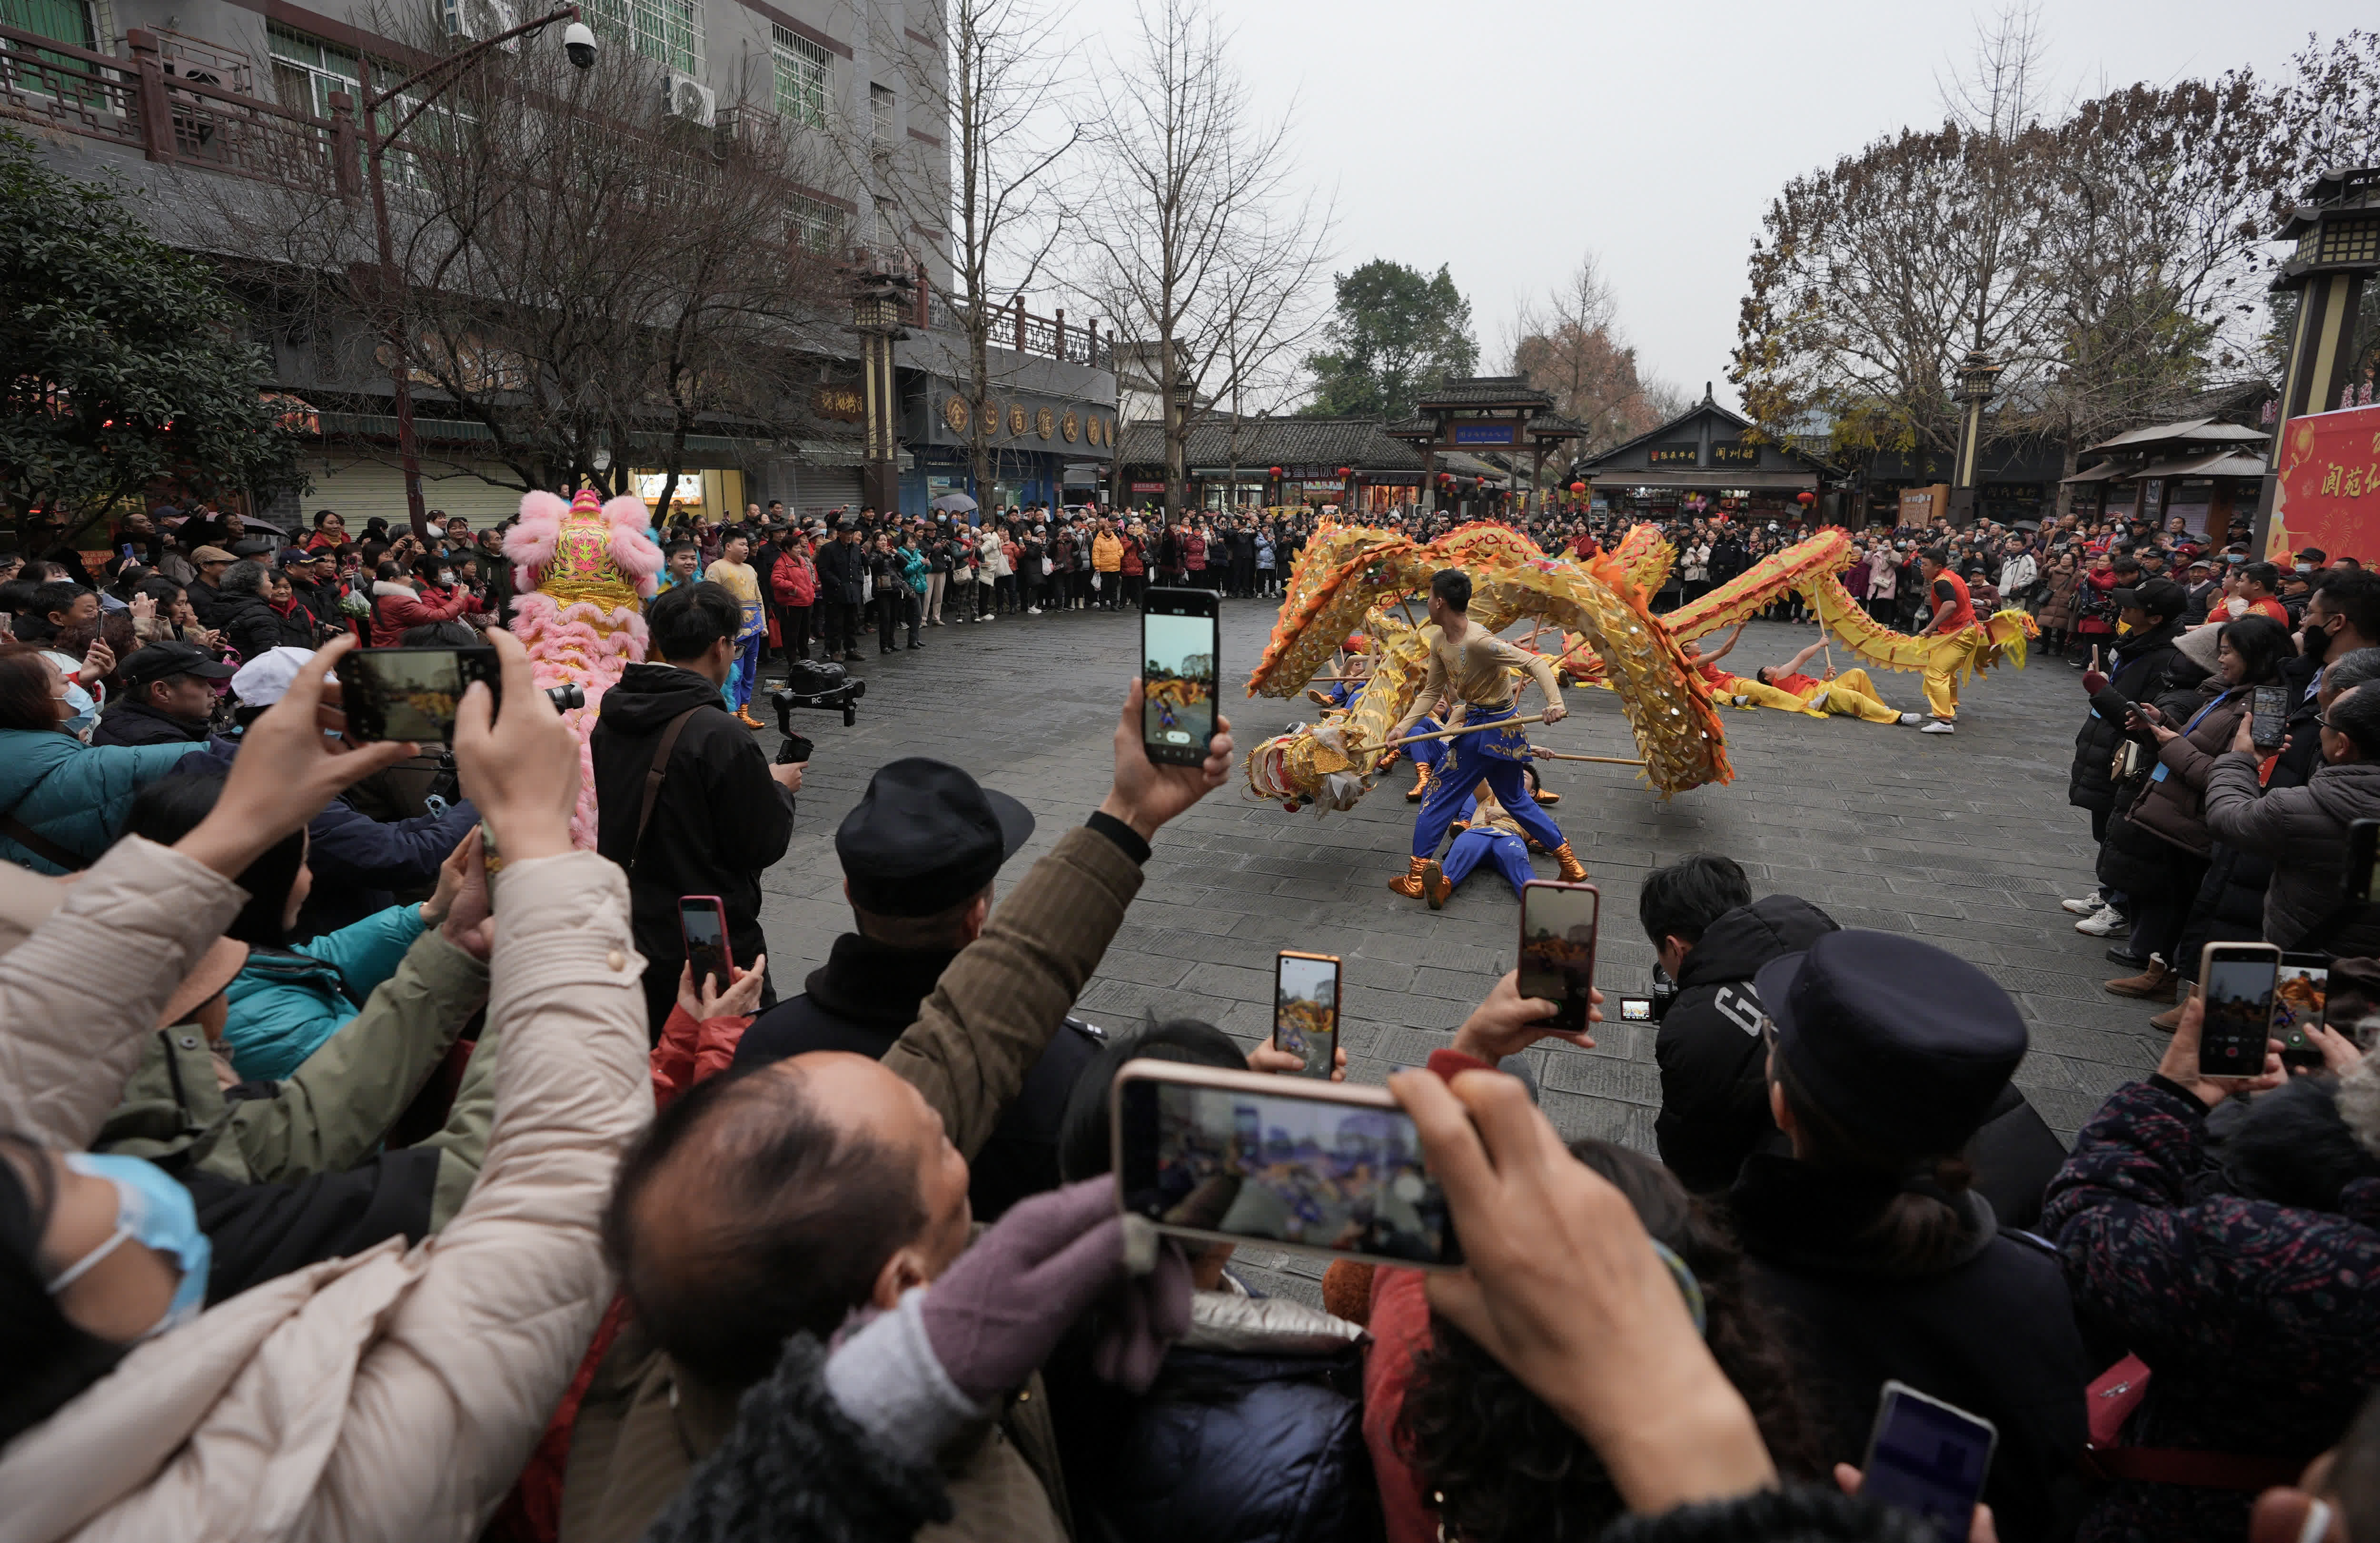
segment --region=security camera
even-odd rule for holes
[[[596,60],[596,38],[590,28],[583,22],[573,22],[566,28],[564,40],[565,51],[570,62],[582,70],[591,68]]]

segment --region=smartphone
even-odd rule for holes
[[[128,542],[122,544],[119,549],[119,556],[125,561],[134,561],[136,554],[135,548],[132,543]]]
[[[2349,826],[2344,891],[2348,896],[2370,904],[2380,898],[2374,892],[2375,854],[2380,852],[2380,819],[2353,820]]]
[[[1337,956],[1283,951],[1277,955],[1273,1047],[1301,1057],[1299,1075],[1329,1080],[1334,1068],[1339,1027],[1341,961]]]
[[[1911,1513],[1929,1526],[1940,1543],[1965,1543],[1998,1442],[1993,1422],[1923,1393],[1897,1380],[1887,1380],[1881,1389],[1877,1413],[1863,1467],[1862,1495]]]
[[[2308,1030],[2325,1022],[2329,955],[2286,954],[2280,956],[2275,990],[2271,1037],[2279,1041],[2284,1067],[2317,1071],[2325,1064],[2321,1049]]]
[[[2272,1027],[2281,951],[2272,944],[2209,942],[2203,951],[2201,973],[2205,1005],[2198,1064],[2202,1075],[2252,1076],[2262,1073]]]
[[[2288,703],[2286,687],[2278,686],[2258,686],[2252,690],[2252,743],[2260,749],[2272,750],[2279,748],[2287,735]]]
[[[1329,1257],[1351,1257],[1421,1268],[1455,1268],[1462,1260],[1441,1188],[1426,1169],[1416,1128],[1384,1087],[1314,1081],[1162,1061],[1134,1060],[1120,1069],[1111,1092],[1113,1155],[1121,1207],[1174,1234],[1213,1242],[1247,1242]]]
[[[458,701],[470,682],[484,681],[492,695],[501,692],[501,671],[493,647],[479,645],[460,647],[355,649],[335,662],[349,742],[397,740],[422,743],[452,744]]]
[[[1629,994],[1619,997],[1619,1021],[1630,1023],[1655,1022],[1653,996]]]
[[[1205,589],[1160,588],[1145,592],[1142,619],[1143,748],[1151,763],[1196,767],[1204,762],[1215,728],[1220,655],[1219,599],[1215,593]]]
[[[1517,990],[1522,996],[1554,1001],[1560,1008],[1554,1024],[1564,1030],[1583,1030],[1587,1027],[1599,913],[1599,891],[1592,884],[1535,880],[1523,886]]]
[[[690,895],[680,897],[679,909],[683,942],[698,995],[706,978],[715,978],[718,990],[723,992],[732,982],[732,951],[728,940],[722,902],[713,895]]]

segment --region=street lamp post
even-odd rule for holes
[[[1976,476],[1982,438],[1984,407],[1995,393],[1995,382],[2004,367],[1979,347],[1970,351],[1961,362],[1953,400],[1965,406],[1955,465],[1949,516],[1951,525],[1963,525],[1972,521],[1974,512]]]
[[[410,526],[417,539],[427,541],[426,516],[410,389],[410,371],[403,299],[406,283],[395,261],[382,172],[383,154],[442,91],[458,79],[462,67],[493,48],[559,21],[569,21],[564,43],[569,61],[580,70],[591,68],[596,55],[594,32],[580,20],[580,6],[571,4],[447,55],[383,91],[359,92],[358,128],[366,161],[378,245],[380,301],[385,316],[396,431]],[[374,129],[375,116],[384,106],[419,89],[419,97],[384,135]],[[424,90],[423,83],[442,73],[445,78]]]
[[[911,274],[870,269],[856,274],[853,291],[853,327],[863,339],[867,471],[864,477],[863,501],[881,512],[897,514],[900,503],[898,468],[898,402],[893,358],[893,344],[911,335],[905,322],[914,313],[916,281]]]

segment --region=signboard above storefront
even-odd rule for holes
[[[1451,443],[1458,445],[1512,445],[1514,442],[1517,425],[1510,421],[1488,422],[1457,422],[1451,425]]]
[[[861,387],[856,384],[840,384],[821,383],[814,389],[810,408],[814,416],[831,420],[854,423],[861,422],[865,416],[865,401]]]
[[[1734,443],[1715,443],[1711,448],[1713,466],[1741,466],[1758,465],[1760,458],[1759,445]]]
[[[2265,548],[2265,559],[2287,564],[2294,551],[2313,545],[2333,554],[2354,555],[2369,564],[2380,555],[2380,405],[2309,415],[2289,420],[2283,435],[2277,488]]]
[[[1694,443],[1666,443],[1651,446],[1647,452],[1647,463],[1653,466],[1676,465],[1694,465],[1698,462],[1699,446]]]

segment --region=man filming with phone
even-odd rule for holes
[[[759,920],[759,875],[787,851],[803,764],[771,765],[768,755],[725,706],[721,693],[736,656],[745,608],[722,586],[703,580],[672,589],[655,599],[646,615],[652,662],[630,664],[603,698],[589,742],[599,808],[597,850],[628,872],[636,943],[648,961],[643,982],[655,1037],[669,1016],[686,954],[678,903],[686,895],[716,895],[723,906],[730,955],[740,969],[768,953]],[[761,1002],[773,1003],[773,988],[764,984]]]

